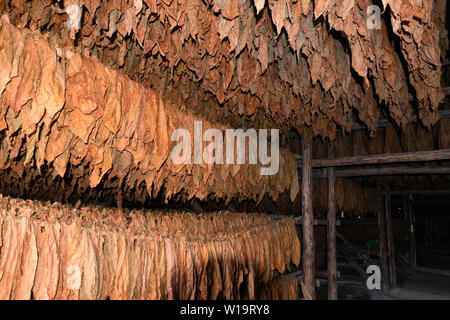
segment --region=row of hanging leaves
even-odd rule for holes
[[[48,32],[49,38],[63,46],[73,45],[86,54],[98,57],[101,61],[149,87],[153,87],[177,105],[185,105],[208,118],[240,126],[244,123],[255,126],[296,128],[301,132],[306,128],[312,129],[313,134],[333,138],[337,125],[350,131],[353,111],[357,110],[358,117],[372,131],[380,112],[377,104],[386,105],[390,115],[403,128],[413,111],[408,98],[408,83],[414,90],[414,97],[417,101],[420,120],[428,126],[436,122],[438,117],[436,111],[442,96],[440,81],[440,58],[447,52],[448,44],[445,27],[446,0],[406,1],[382,0],[384,15],[379,29],[369,30],[366,23],[370,16],[369,6],[379,2],[370,0],[251,0],[124,0],[102,1],[96,0],[36,1],[16,0],[3,5],[2,11],[8,13],[14,24]]]
[[[220,299],[295,298],[292,280],[279,280],[275,274],[284,274],[293,262],[297,266],[300,260],[300,245],[293,217],[274,221],[268,215],[222,212],[199,215],[187,212],[151,211],[106,209],[102,207],[86,207],[76,208],[61,204],[9,198],[0,196],[0,299],[9,299],[123,299]],[[279,292],[289,288],[286,293]]]
[[[202,119],[165,101],[155,92],[106,67],[96,59],[54,47],[38,33],[15,27],[5,17],[1,19],[0,42],[0,93],[1,97],[0,112],[0,169],[10,171],[25,189],[32,188],[42,191],[37,175],[49,178],[48,184],[56,177],[62,177],[63,187],[54,191],[62,196],[60,201],[66,200],[74,193],[79,200],[87,189],[91,190],[101,183],[105,190],[121,190],[117,197],[125,197],[132,201],[144,202],[148,197],[156,198],[161,192],[166,200],[176,196],[189,200],[195,197],[201,200],[210,199],[238,200],[251,199],[260,202],[265,195],[276,201],[281,193],[289,192],[293,201],[298,193],[298,184],[296,164],[293,154],[284,149],[280,151],[279,170],[277,174],[270,176],[261,175],[259,165],[247,164],[220,165],[203,163],[198,164],[190,163],[174,164],[170,155],[176,142],[170,138],[175,129],[186,128],[194,139],[193,122]],[[227,127],[203,120],[202,125],[203,131],[214,128],[224,132]]]

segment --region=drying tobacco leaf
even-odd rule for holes
[[[14,69],[14,61],[18,60],[17,75],[6,86],[1,103],[7,133],[4,142],[4,166],[10,166],[20,177],[27,169],[37,175],[42,166],[46,165],[46,177],[58,175],[69,179],[70,188],[58,188],[50,182],[49,187],[55,188],[55,194],[65,199],[76,195],[80,196],[88,187],[90,192],[103,182],[102,187],[117,190],[111,194],[119,200],[123,193],[126,199],[145,201],[145,197],[157,197],[160,190],[164,190],[166,199],[179,196],[189,199],[193,197],[203,200],[209,197],[229,201],[243,195],[260,202],[265,195],[270,195],[275,201],[279,193],[290,191],[291,201],[295,199],[299,191],[296,182],[297,170],[293,154],[281,149],[279,172],[270,179],[260,174],[257,165],[237,165],[173,164],[170,154],[175,143],[170,140],[171,133],[180,128],[187,128],[193,138],[193,125],[195,121],[203,121],[202,133],[209,129],[218,128],[223,134],[228,127],[207,121],[168,102],[155,92],[104,66],[96,60],[68,50],[60,51],[38,34],[19,29],[2,20],[2,26],[12,30],[23,43],[16,43],[12,55],[17,58],[3,60],[7,69]],[[225,64],[222,70],[232,78],[231,64]],[[268,46],[263,37],[259,46],[268,52]],[[267,69],[268,54],[260,62]],[[34,185],[40,190],[39,183]],[[25,100],[30,95],[32,100]],[[122,290],[118,296],[125,294]]]
[[[19,5],[5,4],[4,11],[15,26],[28,26],[33,30],[41,30],[62,48],[75,46],[75,50],[99,59],[103,63],[147,87],[155,88],[165,101],[186,106],[202,117],[233,126],[270,127],[296,128],[300,133],[334,138],[337,126],[350,130],[352,111],[357,110],[361,121],[373,132],[379,115],[378,104],[384,104],[395,122],[403,129],[413,111],[408,98],[408,80],[414,89],[413,97],[417,101],[419,118],[427,127],[437,121],[437,107],[442,98],[440,60],[445,57],[448,46],[445,21],[445,1],[383,1],[384,10],[389,6],[390,24],[382,18],[380,30],[368,30],[367,25],[367,8],[375,2],[371,0],[345,1],[323,0],[309,0],[293,1],[281,0],[211,1],[166,1],[158,0],[101,2],[97,0],[69,1],[62,11],[41,1],[22,1]],[[11,74],[4,70],[0,78],[0,89],[17,75],[20,60],[15,55]],[[115,108],[107,110],[106,122],[111,131],[115,131],[120,120]],[[83,89],[87,96],[80,106],[85,112],[95,105],[90,97],[91,87]],[[78,26],[72,25],[77,18],[68,11],[71,4],[85,14]],[[13,97],[13,108],[29,99],[26,93],[18,101]],[[11,60],[11,56],[5,48],[1,59]],[[10,42],[17,37],[8,38],[9,30],[1,41]],[[80,41],[72,42],[75,34],[80,37]],[[30,92],[32,88],[26,88],[25,93]]]

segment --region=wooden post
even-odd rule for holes
[[[388,244],[389,262],[389,276],[391,287],[393,288],[397,287],[396,279],[395,260],[395,250],[393,232],[392,220],[391,211],[391,197],[388,193],[385,197],[385,206],[386,220],[387,240]]]
[[[378,213],[379,239],[380,253],[380,258],[382,275],[383,289],[385,293],[389,292],[390,288],[388,276],[388,269],[389,271],[388,265],[386,247],[386,228],[384,216],[384,208],[382,187],[380,182],[378,180],[377,185],[377,191]]]
[[[304,137],[302,137],[302,210],[303,222],[302,226],[303,236],[303,268],[305,288],[312,299],[315,299],[315,291],[316,285],[315,280],[315,254],[314,231],[314,221],[312,203],[312,141],[306,141]]]
[[[336,186],[335,169],[332,167],[327,168],[328,186],[328,202],[327,225],[327,237],[328,259],[328,300],[337,300],[337,264],[336,241]],[[331,159],[335,157],[335,147],[334,142],[328,142],[328,158]]]
[[[415,219],[414,208],[414,204],[412,196],[410,196],[408,200],[408,212],[410,228],[410,248],[409,252],[410,262],[410,271],[414,272],[416,268],[417,264],[416,257],[416,249],[415,228]]]

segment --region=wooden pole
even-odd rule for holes
[[[416,269],[417,264],[416,261],[416,249],[415,228],[415,219],[414,208],[414,204],[412,196],[410,196],[408,200],[408,211],[409,215],[410,233],[410,248],[409,252],[410,260],[410,271],[414,272]]]
[[[385,206],[386,220],[387,240],[388,244],[389,262],[389,276],[391,288],[397,287],[396,279],[395,260],[395,248],[394,243],[393,230],[391,210],[391,196],[386,194],[385,199]]]
[[[384,215],[384,208],[382,187],[380,182],[378,180],[377,185],[377,191],[378,213],[379,239],[380,253],[380,257],[382,276],[383,289],[385,293],[389,292],[390,287],[389,283],[388,274],[388,269],[389,271],[388,265],[386,247],[386,229]]]
[[[327,168],[328,182],[328,201],[327,224],[328,271],[328,300],[337,300],[337,264],[336,241],[336,186],[335,169],[332,167]],[[328,142],[328,158],[330,159],[334,158],[335,151],[334,142]]]
[[[305,288],[312,299],[316,297],[315,291],[316,287],[315,278],[315,252],[314,229],[314,221],[312,203],[312,141],[306,141],[302,135],[302,210],[303,222],[302,226],[303,236],[303,271]]]

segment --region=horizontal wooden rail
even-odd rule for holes
[[[331,159],[323,159],[313,160],[312,164],[313,168],[334,167],[345,166],[351,166],[372,165],[393,163],[416,162],[425,162],[446,160],[450,160],[450,149],[443,149],[441,150],[424,151],[400,153],[385,154],[367,155],[361,155]],[[297,157],[297,166],[301,168],[301,163]]]
[[[390,167],[368,168],[346,169],[337,169],[335,172],[337,178],[363,177],[374,176],[406,175],[450,175],[450,167],[438,166],[433,166],[411,167],[410,166],[394,167],[388,166]],[[313,173],[313,179],[323,179],[327,178],[327,174],[326,169],[315,169]],[[301,175],[298,177],[301,178]]]

